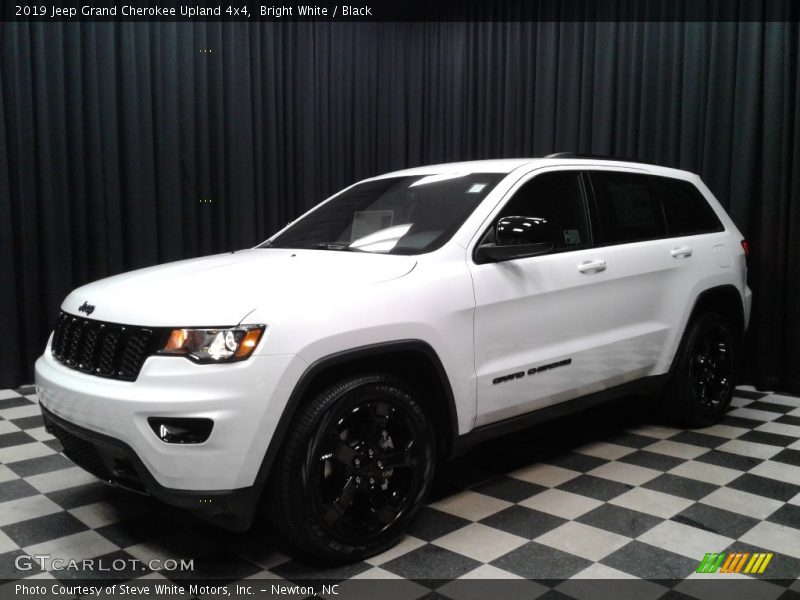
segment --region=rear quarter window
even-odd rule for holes
[[[722,231],[724,228],[716,214],[700,191],[690,182],[682,180],[659,176],[651,176],[651,182],[658,193],[664,209],[668,229],[671,236],[692,235]]]

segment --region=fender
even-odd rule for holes
[[[409,339],[372,344],[335,353],[317,360],[306,369],[297,382],[288,400],[265,454],[253,485],[262,486],[267,483],[272,466],[277,456],[290,425],[293,421],[309,388],[316,377],[324,371],[334,366],[362,359],[378,357],[382,355],[398,352],[415,352],[423,354],[430,362],[443,390],[450,430],[450,435],[446,440],[448,452],[458,432],[455,401],[449,380],[437,353],[429,344],[421,340]]]

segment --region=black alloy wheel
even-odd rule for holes
[[[715,414],[721,405],[726,403],[731,392],[734,369],[730,335],[724,327],[718,324],[714,324],[705,329],[704,334],[696,339],[691,354],[689,369],[689,376],[692,393],[700,409],[705,412]]]
[[[327,389],[313,398],[305,407],[276,464],[273,480],[272,520],[287,540],[307,555],[331,561],[353,561],[376,554],[395,544],[423,504],[432,482],[435,452],[434,435],[430,422],[422,405],[401,381],[389,376],[376,374],[349,378]]]
[[[335,410],[317,431],[306,469],[309,486],[316,488],[317,509],[333,533],[342,539],[359,540],[370,535],[378,534],[396,522],[408,507],[424,473],[422,446],[415,443],[416,424],[410,413],[379,398],[367,399],[345,409],[344,415]]]
[[[669,421],[677,425],[687,427],[706,427],[719,422],[723,417],[731,401],[735,383],[738,348],[736,334],[728,320],[716,313],[705,313],[692,320],[688,326],[675,357],[663,398],[662,411]]]

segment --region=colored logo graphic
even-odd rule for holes
[[[767,566],[773,557],[773,553],[726,553],[707,553],[696,570],[697,573],[734,573],[757,574],[764,573]]]

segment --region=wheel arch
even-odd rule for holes
[[[735,339],[738,349],[743,344],[745,329],[745,316],[743,299],[740,290],[732,284],[724,284],[706,289],[697,295],[685,323],[671,357],[668,373],[671,375],[674,371],[677,357],[693,322],[703,314],[710,312],[719,314],[726,319],[734,326]]]
[[[433,396],[423,396],[422,400],[429,408],[434,427],[442,435],[437,435],[437,451],[440,456],[448,455],[458,431],[456,407],[451,385],[441,361],[435,351],[426,341],[409,339],[368,345],[331,354],[312,363],[300,377],[287,402],[265,454],[255,480],[255,485],[264,485],[268,481],[272,466],[279,452],[291,424],[303,404],[304,399],[347,376],[367,371],[384,373],[398,377],[415,389],[429,385],[434,391]]]
[[[731,284],[725,284],[707,289],[700,293],[695,300],[687,322],[687,327],[697,317],[705,312],[715,312],[721,315],[736,328],[737,340],[740,344],[745,330],[745,321],[744,302],[740,290]]]

